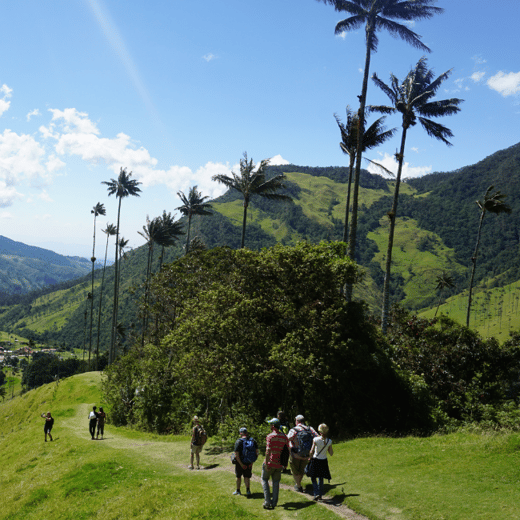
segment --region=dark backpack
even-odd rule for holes
[[[207,440],[207,434],[203,427],[199,425],[195,429],[194,441],[193,444],[199,446],[204,446]]]
[[[241,459],[242,463],[247,465],[252,464],[257,460],[257,452],[256,443],[252,437],[248,437],[243,439],[242,444],[242,450]]]
[[[287,444],[285,444],[282,450],[280,457],[280,464],[284,466],[286,468],[289,462],[289,458],[290,452],[288,447]]]
[[[311,449],[312,448],[313,438],[314,437],[309,427],[303,425],[302,429],[298,430],[297,434],[298,448],[298,454],[302,457],[308,457]]]

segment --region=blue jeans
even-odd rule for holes
[[[318,482],[316,477],[311,477],[311,479],[313,487],[313,492],[315,497],[318,496],[322,496],[323,494],[323,484],[324,480],[323,477],[318,477]]]
[[[268,468],[264,463],[262,467],[262,471],[261,478],[264,495],[264,503],[273,507],[276,507],[278,500],[279,490],[279,486],[281,478],[282,473],[282,469]],[[272,476],[273,486],[272,501],[270,495],[269,480]]]

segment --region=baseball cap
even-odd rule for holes
[[[247,428],[245,427],[241,427],[239,430],[239,432],[240,434],[245,433],[247,433]]]
[[[300,414],[301,415],[297,415],[295,418],[295,420],[299,421],[303,421],[304,420],[304,416]]]
[[[277,418],[272,418],[271,420],[267,421],[270,425],[275,427],[278,428],[280,427],[280,420]]]

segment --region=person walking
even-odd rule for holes
[[[300,414],[295,417],[295,427],[290,430],[288,434],[291,456],[290,466],[293,477],[295,483],[294,488],[296,491],[303,492],[303,488],[301,484],[305,472],[305,468],[309,460],[313,439],[319,435],[311,426],[307,426],[304,421],[304,416]]]
[[[202,450],[203,446],[206,441],[207,437],[206,433],[204,429],[200,423],[198,416],[194,416],[193,419],[194,426],[192,430],[191,444],[190,465],[187,467],[190,469],[194,469],[194,457],[195,455],[197,466],[197,470],[200,470],[200,454]]]
[[[318,428],[320,436],[314,438],[310,454],[310,460],[305,473],[310,477],[313,485],[314,500],[321,500],[323,495],[323,482],[325,478],[330,481],[331,477],[328,462],[327,453],[332,456],[333,454],[332,442],[328,435],[329,429],[326,424],[321,424]]]
[[[89,419],[89,431],[91,436],[91,440],[95,440],[96,427],[97,423],[98,414],[96,411],[97,407],[93,405],[93,408],[88,417]]]
[[[103,409],[104,408],[100,406],[97,419],[97,432],[96,439],[99,439],[99,435],[101,434],[101,439],[103,439],[104,433],[104,426],[106,419],[106,414]]]
[[[279,486],[284,465],[281,462],[281,457],[284,447],[288,447],[288,442],[287,437],[284,433],[280,431],[280,420],[276,417],[267,422],[271,427],[271,432],[266,438],[266,450],[265,459],[262,468],[261,478],[264,495],[264,500],[263,509],[274,509],[277,505],[279,493]],[[273,484],[273,492],[271,497],[269,485],[269,478],[272,478]]]
[[[240,438],[235,443],[234,449],[235,461],[236,489],[233,494],[236,495],[240,495],[241,481],[242,476],[244,477],[244,481],[246,488],[246,494],[249,498],[251,496],[250,485],[250,481],[252,474],[252,469],[254,462],[258,459],[259,451],[256,440],[249,436],[246,426],[239,429]]]
[[[49,437],[51,442],[53,439],[51,433],[52,428],[54,423],[54,418],[52,418],[51,413],[52,412],[48,412],[46,413],[42,413],[41,416],[45,421],[44,426],[45,442],[47,442],[47,434]]]

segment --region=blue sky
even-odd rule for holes
[[[360,30],[335,37],[334,26],[344,15],[317,0],[203,0],[196,2],[185,0],[21,0],[3,3],[0,23],[0,212],[1,234],[15,240],[52,249],[63,254],[90,256],[93,226],[90,210],[98,201],[106,205],[107,216],[98,219],[98,243],[104,241],[99,230],[116,221],[117,202],[100,182],[116,177],[123,165],[142,183],[142,196],[122,201],[122,233],[133,248],[144,243],[138,232],[147,220],[180,205],[176,192],[197,184],[204,195],[215,197],[222,193],[222,187],[211,181],[212,174],[235,172],[244,150],[256,161],[273,156],[273,162],[313,166],[348,165],[348,159],[339,148],[339,134],[333,115],[344,117],[346,104],[356,109],[364,62],[364,32]],[[416,176],[435,171],[449,171],[468,165],[520,141],[520,58],[517,38],[520,4],[509,0],[438,0],[445,13],[411,26],[431,49],[427,62],[437,75],[454,68],[437,98],[459,97],[465,100],[459,114],[439,120],[455,132],[452,148],[429,138],[418,125],[408,132],[405,176]],[[391,73],[402,79],[423,53],[381,32],[378,52],[372,58],[371,71],[387,82]],[[369,155],[392,169],[392,157],[399,145],[399,136]],[[371,82],[367,102],[377,105],[388,102]],[[387,120],[388,126],[400,126],[398,116]]]

